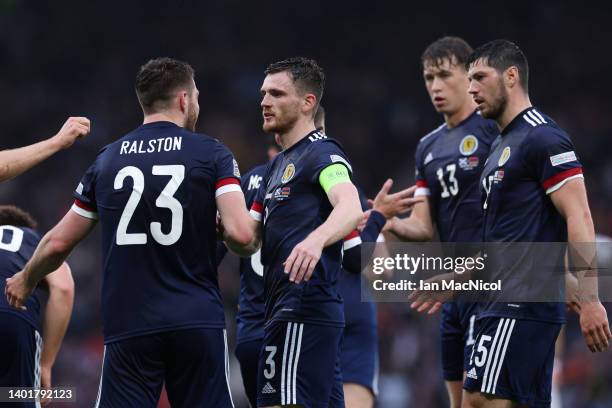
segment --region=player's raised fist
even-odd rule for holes
[[[61,149],[65,149],[71,146],[77,138],[83,137],[89,134],[91,126],[89,119],[84,117],[69,117],[66,121],[58,133],[53,137],[58,143]]]

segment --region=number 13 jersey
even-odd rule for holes
[[[82,178],[74,194],[75,200],[72,210],[82,216],[100,220],[102,231],[103,265],[102,304],[105,344],[131,337],[160,332],[193,328],[221,328],[225,326],[223,308],[217,280],[216,259],[216,197],[230,191],[240,191],[238,166],[231,152],[217,140],[204,135],[196,134],[169,122],[156,122],[143,125],[100,151],[95,161]]]
[[[414,196],[429,195],[433,219],[437,225],[441,242],[478,242],[482,240],[482,212],[479,185],[480,175],[492,143],[500,132],[495,122],[483,118],[476,111],[451,130],[444,124],[421,139],[415,153],[417,190]]]

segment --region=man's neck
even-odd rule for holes
[[[459,110],[451,114],[445,114],[444,116],[447,127],[450,129],[454,128],[475,112],[477,105],[471,98],[463,104]]]
[[[289,130],[285,133],[279,134],[280,143],[282,148],[285,150],[293,146],[308,134],[316,129],[312,120],[306,120],[302,121],[299,121]]]
[[[165,121],[166,122],[171,122],[175,124],[180,127],[184,127],[183,120],[178,115],[174,115],[170,113],[154,113],[152,114],[145,114],[143,124],[147,124],[149,123]]]
[[[509,97],[508,103],[507,107],[501,116],[496,120],[501,131],[505,129],[519,113],[532,106],[528,95],[520,94],[513,98]]]

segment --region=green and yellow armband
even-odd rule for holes
[[[347,182],[351,183],[349,172],[346,166],[339,163],[335,163],[325,168],[320,172],[319,177],[319,182],[321,186],[324,190],[326,194],[331,190],[331,188],[338,184]]]

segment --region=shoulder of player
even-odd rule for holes
[[[265,163],[257,165],[256,166],[250,169],[242,175],[243,180],[244,179],[248,178],[251,176],[255,175],[262,176],[265,174],[268,163]]]
[[[318,133],[324,136],[324,138],[316,139],[312,139],[311,140],[309,136],[310,143],[307,144],[307,152],[311,153],[317,153],[335,151],[339,151],[342,155],[346,156],[345,150],[342,144],[336,139],[327,136],[317,132]]]
[[[442,123],[442,124],[422,137],[420,139],[417,146],[424,146],[425,144],[433,142],[436,138],[436,137],[440,135],[446,127],[446,123]]]
[[[570,140],[570,136],[554,122],[551,118],[540,113],[534,109],[530,109],[522,114],[522,119],[527,123],[526,128],[526,142],[530,143],[537,142],[549,139],[563,139]],[[534,117],[538,119],[537,122]]]

